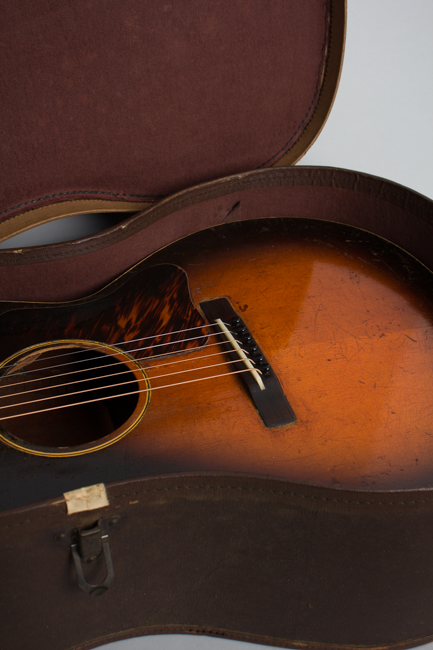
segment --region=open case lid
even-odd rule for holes
[[[6,1],[2,10],[1,147],[0,237],[4,239],[42,223],[79,212],[136,211],[167,195],[197,183],[268,166],[293,164],[304,154],[320,132],[333,103],[341,68],[344,40],[345,0],[284,0],[245,2],[238,0],[203,3],[196,0],[179,0],[173,3],[126,1],[119,3],[100,0],[50,3],[45,0]]]

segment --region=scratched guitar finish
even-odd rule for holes
[[[133,362],[117,359],[131,383],[115,389],[131,393],[131,386],[150,386],[150,400],[138,396],[118,401],[116,416],[99,413],[105,402],[97,404],[98,416],[82,406],[62,409],[52,418],[48,413],[1,421],[10,434],[10,441],[59,452],[91,449],[95,439],[101,449],[85,456],[41,459],[2,443],[1,461],[6,482],[21,467],[41,479],[40,496],[50,496],[83,484],[175,471],[230,471],[284,477],[292,481],[348,488],[403,489],[433,484],[433,309],[430,298],[433,286],[431,273],[403,251],[368,233],[341,225],[296,219],[269,219],[228,224],[187,237],[156,253],[109,286],[84,300],[61,304],[2,303],[0,348],[4,359],[22,349],[45,343],[47,352],[28,361],[23,353],[20,364],[38,374],[46,355],[59,354],[61,340],[78,341],[82,339],[115,346],[121,341],[148,337],[147,352],[135,352],[136,342],[125,347]],[[292,424],[267,428],[222,350],[218,338],[200,311],[200,302],[226,297],[254,338],[275,373],[297,418]],[[102,448],[100,442],[124,428],[129,422],[127,434],[110,447]],[[44,418],[51,421],[51,433],[44,439]],[[5,376],[0,388],[10,391],[11,379]],[[110,360],[110,349],[101,349],[100,356]],[[149,340],[167,345],[152,349]],[[182,330],[178,335],[165,336],[164,332]],[[131,429],[137,409],[143,411]],[[140,368],[148,379],[140,383]],[[145,296],[154,307],[147,310]],[[3,373],[11,373],[9,361]],[[87,392],[89,402],[96,393]]]

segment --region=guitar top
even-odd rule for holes
[[[433,337],[432,274],[408,254],[380,238],[348,226],[298,219],[270,219],[228,224],[194,234],[159,251],[92,296],[66,303],[1,303],[0,308],[0,419],[1,507],[7,509],[49,498],[81,486],[141,476],[188,471],[239,472],[286,478],[295,482],[368,490],[407,489],[433,485]]]

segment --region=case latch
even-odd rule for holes
[[[90,595],[100,595],[106,591],[112,583],[114,576],[114,572],[109,544],[109,529],[119,521],[119,517],[112,517],[104,519],[99,519],[97,523],[92,528],[81,530],[76,530],[74,534],[71,546],[72,554],[77,574],[78,582],[80,588]],[[83,566],[103,561],[105,563],[106,575],[104,580],[97,584],[90,584],[84,576]]]

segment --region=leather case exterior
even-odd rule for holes
[[[122,638],[145,634],[192,633],[297,648],[362,648],[408,647],[431,640],[432,622],[430,598],[433,576],[431,557],[432,491],[382,494],[328,490],[247,476],[174,476],[132,480],[108,486],[110,507],[87,514],[67,516],[63,500],[58,499],[24,508],[2,517],[2,633],[8,648],[17,650],[27,646],[30,636],[33,647],[48,650],[90,648]],[[91,526],[101,517],[119,517],[119,523],[108,533],[115,575],[112,586],[101,596],[90,597],[77,587],[68,541],[70,528]],[[59,537],[66,532],[66,543]]]

